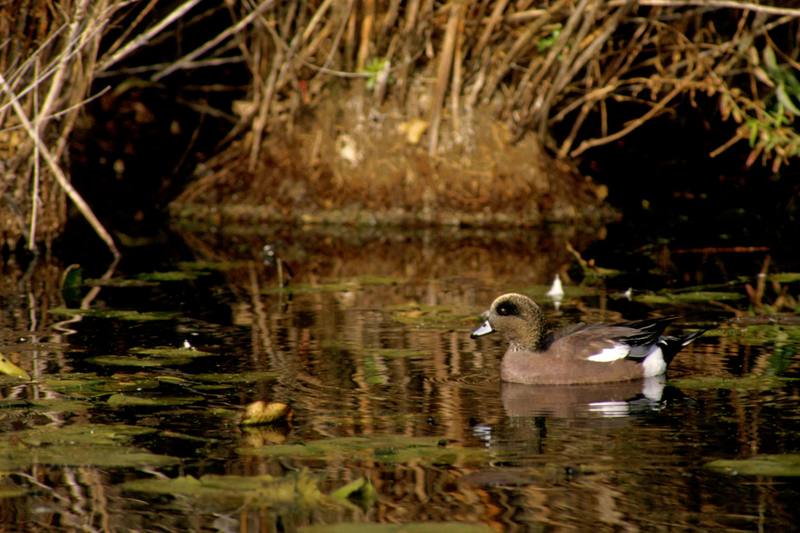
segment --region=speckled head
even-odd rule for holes
[[[540,349],[543,336],[543,314],[539,306],[530,298],[524,295],[515,293],[507,293],[496,298],[492,304],[486,316],[486,320],[481,327],[472,332],[471,337],[474,338],[496,332],[501,333],[509,343],[511,350],[525,350],[536,351]]]

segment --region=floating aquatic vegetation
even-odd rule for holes
[[[681,389],[687,389],[706,390],[713,389],[736,390],[769,390],[779,388],[790,382],[800,381],[800,378],[794,378],[782,377],[774,375],[748,375],[740,377],[724,377],[712,376],[681,378],[669,380],[669,384]]]
[[[51,314],[70,317],[75,316],[83,316],[95,318],[115,319],[125,321],[160,321],[176,319],[179,316],[177,312],[161,311],[151,311],[145,312],[134,310],[104,309],[80,309],[60,307],[56,307],[49,310]]]
[[[140,274],[136,276],[137,280],[156,282],[191,281],[194,280],[202,276],[207,275],[207,272],[200,270],[180,270],[176,271],[154,272]]]
[[[161,347],[140,347],[131,349],[130,352],[135,354],[139,354],[160,357],[172,358],[176,357],[185,358],[192,358],[210,356],[216,355],[213,353],[186,347],[173,347],[163,346]]]
[[[278,376],[278,372],[266,371],[248,371],[250,372],[232,373],[217,373],[195,374],[190,376],[192,380],[216,384],[227,387],[231,384],[248,383],[256,383],[274,379]]]
[[[304,470],[281,477],[276,477],[268,475],[252,476],[224,475],[206,475],[199,478],[185,476],[169,479],[160,478],[136,480],[122,484],[122,489],[129,492],[170,495],[179,495],[196,499],[219,509],[236,508],[243,505],[256,507],[271,506],[312,506],[334,501],[320,491],[317,480]]]
[[[147,281],[143,279],[110,278],[109,278],[107,279],[89,279],[85,281],[85,285],[103,287],[125,288],[130,287],[153,287],[158,286],[158,283],[154,281]]]
[[[265,294],[283,293],[300,294],[309,294],[325,292],[345,292],[358,290],[363,287],[376,286],[387,286],[401,284],[404,280],[401,278],[389,276],[367,275],[331,282],[327,282],[310,284],[306,283],[291,283],[285,286],[271,287],[266,287],[261,292]]]
[[[131,355],[107,355],[97,356],[87,359],[93,363],[104,366],[137,367],[145,368],[152,367],[175,366],[188,364],[197,358],[208,357],[216,354],[191,348],[179,347],[142,347],[130,349]]]
[[[199,396],[148,396],[120,393],[116,393],[109,397],[106,401],[109,406],[116,407],[163,407],[189,405],[204,401],[204,398]]]
[[[152,368],[184,365],[192,362],[192,358],[187,358],[173,357],[175,358],[153,356],[145,357],[118,355],[105,355],[88,358],[87,360],[92,363],[102,366],[110,366],[140,368]]]
[[[262,294],[271,294],[282,293],[299,295],[304,294],[309,294],[329,292],[344,292],[356,289],[357,287],[350,283],[346,282],[334,282],[330,283],[310,284],[291,284],[284,286],[275,286],[262,288]]]
[[[441,533],[492,533],[496,531],[486,524],[459,522],[423,522],[395,524],[352,522],[354,523],[325,524],[308,526],[299,528],[299,532],[304,533],[428,533],[432,532]]]
[[[358,285],[367,286],[386,286],[397,285],[406,281],[402,278],[394,276],[370,275],[362,275],[354,278],[353,282]]]
[[[651,304],[675,304],[728,301],[740,300],[745,298],[744,294],[732,292],[718,291],[693,291],[689,292],[671,292],[649,293],[636,294],[633,299],[640,302]]]
[[[170,465],[179,462],[176,458],[151,453],[146,450],[130,445],[134,438],[153,432],[153,429],[126,425],[75,424],[64,426],[48,425],[22,431],[4,433],[0,439],[0,470],[15,470],[27,468],[35,464],[63,465],[74,466],[88,465],[104,467],[152,467]]]
[[[367,354],[390,359],[398,359],[420,357],[425,357],[429,354],[422,350],[407,348],[370,348],[366,350]]]
[[[43,378],[43,385],[49,390],[70,396],[90,397],[100,395],[107,391],[97,390],[109,381],[109,378],[101,377],[93,373],[64,373],[57,375],[48,375]]]
[[[445,440],[434,437],[412,437],[401,435],[377,435],[370,437],[342,437],[310,441],[305,443],[268,446],[256,448],[239,447],[236,451],[243,455],[322,459],[326,460],[361,459],[390,463],[404,463],[420,461],[427,464],[456,464],[480,462],[487,460],[487,451],[479,448],[466,448],[448,444]]]
[[[208,261],[199,260],[195,261],[184,261],[178,263],[178,268],[183,271],[189,270],[210,271],[226,271],[249,266],[255,264],[253,261],[240,260],[222,261]]]
[[[474,313],[470,312],[456,312],[452,306],[436,305],[427,305],[414,302],[398,305],[388,307],[393,319],[404,324],[424,327],[449,329],[472,324],[475,319]]]
[[[8,399],[0,400],[0,410],[15,409],[23,410],[27,416],[36,413],[68,413],[70,415],[87,411],[91,405],[89,402],[71,399],[53,398],[41,398],[37,399]]]
[[[777,477],[800,477],[800,454],[765,454],[746,459],[720,459],[709,462],[705,466],[710,469],[732,475],[762,476]]]

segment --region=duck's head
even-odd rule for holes
[[[512,350],[529,350],[533,351],[539,349],[543,335],[543,314],[540,307],[530,298],[524,295],[515,293],[508,293],[497,297],[485,315],[486,320],[481,326],[472,332],[471,337],[475,338],[495,332],[501,333],[509,343]]]

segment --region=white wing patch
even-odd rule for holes
[[[595,362],[612,362],[620,359],[624,359],[630,352],[630,347],[622,344],[616,344],[612,347],[603,349],[603,350],[596,354],[587,357],[587,360]]]

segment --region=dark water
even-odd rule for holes
[[[457,231],[355,232],[305,228],[259,228],[225,234],[184,233],[134,249],[103,280],[106,264],[83,265],[83,285],[68,277],[68,290],[60,289],[66,264],[45,258],[23,266],[11,258],[3,264],[1,354],[31,375],[31,383],[8,376],[1,382],[0,529],[28,531],[292,531],[328,525],[323,531],[352,531],[361,524],[418,524],[416,531],[663,530],[791,530],[800,518],[800,381],[798,303],[800,276],[776,276],[781,262],[773,257],[761,295],[748,297],[747,283],[755,290],[768,251],[712,249],[657,243],[595,257],[599,266],[624,267],[620,275],[592,281],[565,246],[585,251],[598,235],[565,228],[518,232]],[[714,328],[677,357],[665,383],[623,383],[591,387],[524,387],[499,382],[502,339],[470,340],[469,333],[494,297],[511,289],[536,296],[554,324],[678,315],[674,329]],[[289,424],[249,428],[238,424],[245,405],[257,400],[288,403],[294,414]],[[559,308],[544,294],[557,271],[565,277],[566,295]],[[749,463],[711,469],[712,460],[763,457],[760,470]],[[352,483],[362,489],[339,497],[334,492]],[[263,245],[269,245],[276,255],[264,257]],[[631,300],[622,294],[633,285]]]

